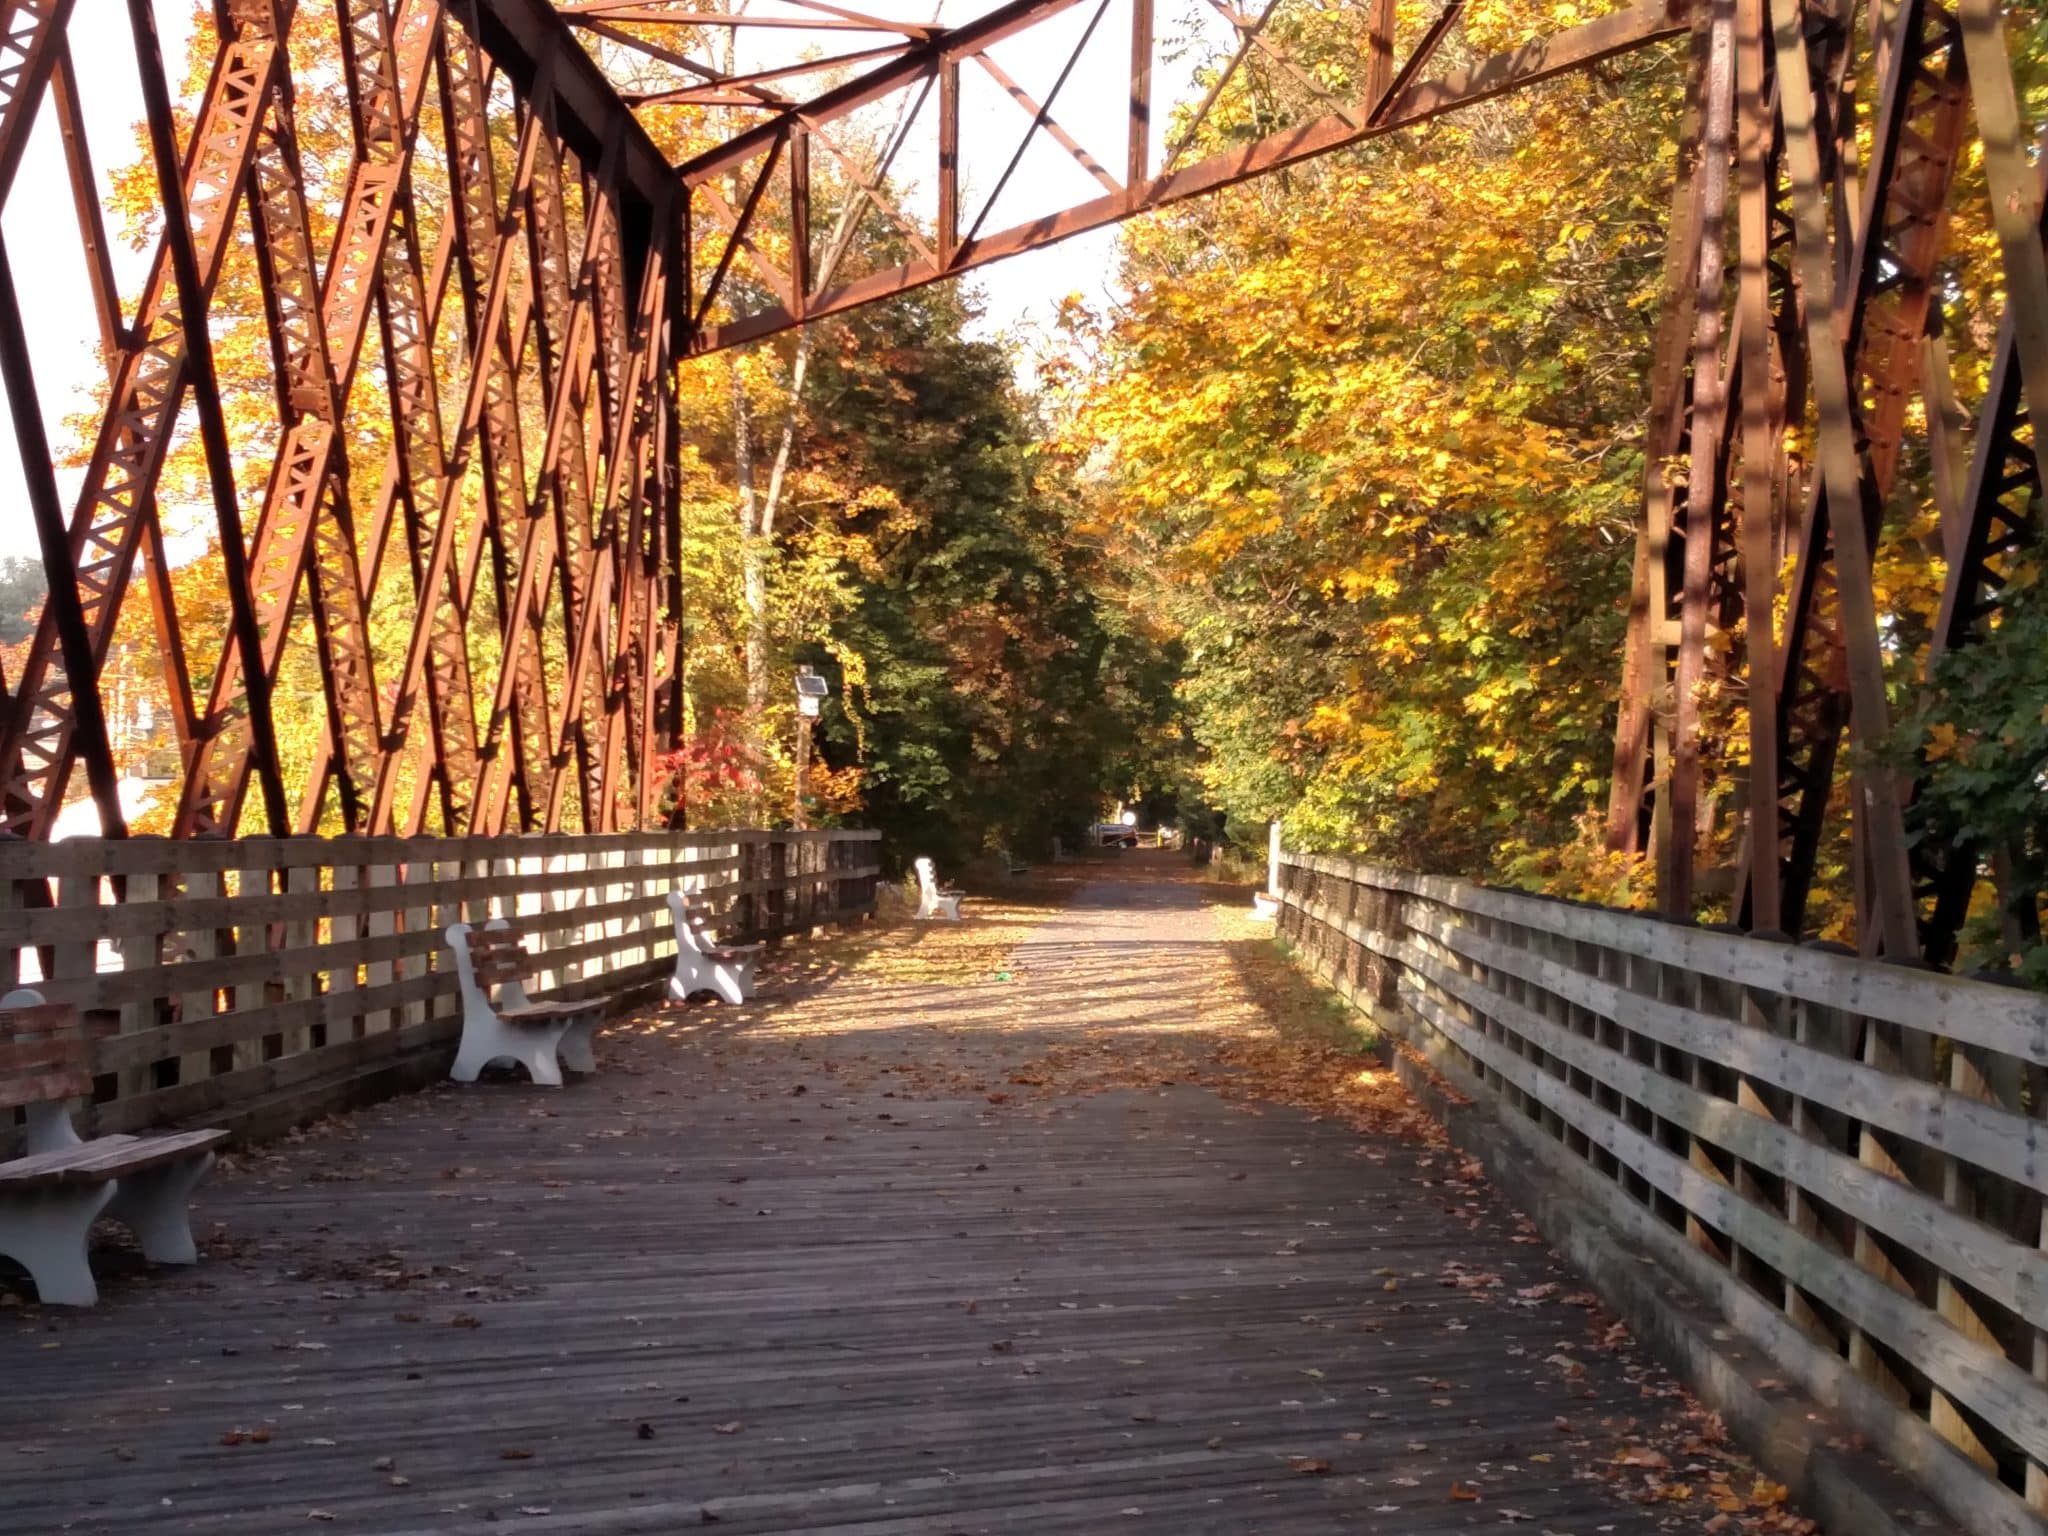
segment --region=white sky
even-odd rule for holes
[[[73,439],[64,418],[89,406],[105,372],[53,103],[47,95],[0,223],[14,271],[36,367],[41,411],[55,452]],[[1116,230],[1111,227],[981,269],[968,278],[982,293],[986,312],[977,332],[1017,337],[1026,358],[1049,332],[1053,313],[1063,296],[1078,291],[1094,306],[1115,295]],[[140,96],[124,0],[77,0],[70,30],[91,159],[103,192],[113,169],[138,159]],[[1124,161],[1130,0],[1109,0],[1091,42],[1052,105],[1052,115],[1120,180]],[[962,67],[963,226],[971,226],[1031,119],[980,67]],[[1096,196],[1103,189],[1043,133],[1029,147],[981,229],[986,234]],[[1214,44],[1228,28],[1199,0],[1166,0],[1157,25],[1162,44],[1155,55],[1152,168],[1157,171],[1169,107],[1189,95],[1195,49],[1175,49],[1176,36]],[[1053,20],[996,46],[990,56],[1043,104],[1096,7],[1086,0]],[[0,411],[0,557],[39,555],[9,418]],[[812,43],[829,55],[874,44],[866,34],[780,30],[745,33],[739,64],[788,60]],[[930,220],[934,189],[918,183],[934,162],[934,97],[914,120],[895,171],[912,184],[904,199],[911,218]],[[156,0],[158,24],[174,96],[182,81],[191,25],[190,0]],[[131,250],[108,213],[111,254],[126,316],[133,314],[152,254]],[[211,509],[164,505],[174,558],[203,546]],[[932,9],[913,0],[874,0],[872,13],[929,21]],[[955,26],[991,7],[996,0],[946,0],[940,19]],[[67,520],[75,503],[80,473],[60,468],[57,479]],[[757,12],[788,14],[785,7],[757,0]],[[245,527],[257,509],[244,504]]]
[[[53,452],[61,453],[71,437],[63,418],[93,403],[88,389],[104,377],[95,313],[51,91],[47,94],[0,221],[37,373],[39,404]],[[89,153],[102,190],[108,185],[108,168],[130,165],[140,154],[134,126],[143,114],[125,0],[76,0],[69,30]],[[39,549],[23,484],[11,417],[0,411],[0,556],[38,557]],[[158,26],[173,92],[181,81],[192,13],[186,4],[158,5]],[[111,257],[129,315],[147,276],[150,255],[133,251],[110,226]],[[60,498],[69,517],[80,478],[79,472],[59,470]]]

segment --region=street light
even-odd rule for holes
[[[813,672],[808,664],[799,664],[794,679],[798,708],[793,824],[799,830],[805,828],[805,806],[811,742],[811,722],[820,715],[823,699],[829,694],[830,686],[826,678]]]

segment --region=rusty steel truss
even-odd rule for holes
[[[13,268],[0,249],[0,359],[51,594],[0,710],[0,829],[47,837],[78,771],[110,835],[125,830],[102,677],[123,604],[139,592],[152,613],[180,758],[177,834],[643,826],[659,814],[654,764],[681,731],[678,370],[689,362],[1670,39],[1692,60],[1647,421],[1644,505],[1618,717],[1609,841],[1655,854],[1666,909],[1694,909],[1705,754],[1701,685],[1714,672],[1746,698],[1749,819],[1729,905],[1750,927],[1801,932],[1822,848],[1847,812],[1866,949],[1944,959],[1991,849],[1909,850],[1910,779],[1842,748],[1887,730],[1883,615],[1872,565],[1904,452],[1925,453],[1940,498],[1950,582],[1933,647],[1962,648],[1986,632],[2014,554],[2036,535],[2040,469],[2026,404],[2048,388],[2048,294],[2040,204],[1994,0],[1646,0],[1488,56],[1465,40],[1458,0],[1404,20],[1392,0],[1358,0],[1355,61],[1333,75],[1290,54],[1282,0],[1206,0],[1230,38],[1194,101],[1158,101],[1154,0],[1012,0],[967,19],[897,19],[821,0],[766,0],[719,12],[658,0],[343,0],[332,17],[292,0],[221,0],[204,87],[179,102],[150,0],[126,0],[159,220],[146,284],[126,303],[115,277],[75,63],[71,0],[3,0],[0,18],[0,205],[36,131],[60,136],[109,379],[100,426],[76,494],[60,493]],[[1981,141],[2010,304],[1976,433],[1959,424],[1939,313],[1948,208],[1971,135]],[[254,260],[275,387],[265,484],[237,476],[215,354],[224,270],[239,249]],[[159,496],[173,451],[200,465],[228,619],[212,653],[187,653]],[[1186,152],[1232,83],[1256,69],[1287,85],[1296,120],[1197,161]],[[295,124],[305,90],[335,91],[341,78],[352,138],[343,182],[315,189]],[[1062,125],[1062,91],[1107,55],[1124,101],[1114,153]],[[285,751],[274,700],[293,647],[312,649],[325,707],[319,746]],[[338,30],[339,67],[294,75],[316,22]],[[1015,105],[1005,125],[962,111],[970,81]],[[1025,80],[1017,44],[1059,36],[1050,67]],[[1027,154],[1050,146],[1076,181],[1054,192]]]
[[[1702,685],[1714,667],[1746,696],[1748,727],[1744,837],[1732,871],[1731,914],[1748,930],[1804,934],[1821,862],[1845,842],[1863,951],[1948,963],[1972,895],[2003,850],[1940,847],[1907,835],[1915,781],[1878,750],[1889,730],[1887,610],[1875,565],[1906,452],[1922,454],[1940,519],[1948,582],[1929,649],[1934,657],[1984,637],[2012,562],[2036,538],[2041,468],[2025,405],[2048,387],[2048,279],[2043,272],[2040,172],[2030,163],[1997,5],[1978,0],[1860,7],[1838,0],[1713,0],[1695,12],[1694,67],[1668,251],[1669,302],[1657,344],[1644,503],[1620,705],[1609,826],[1610,846],[1654,853],[1662,907],[1676,916],[1694,912],[1702,836]],[[1940,306],[1956,177],[1973,135],[1981,143],[2008,299],[1988,394],[1973,438],[1960,422]],[[2036,891],[2005,891],[2011,923],[2038,932]]]

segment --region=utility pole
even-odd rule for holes
[[[822,702],[829,689],[827,679],[814,673],[808,664],[798,665],[795,680],[798,708],[792,826],[799,830],[805,829],[808,772],[811,752],[812,722],[820,714]]]
[[[795,756],[795,781],[792,826],[800,831],[806,827],[805,807],[807,792],[807,781],[811,746],[812,722],[808,714],[800,713],[798,717]]]

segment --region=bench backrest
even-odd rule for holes
[[[922,892],[928,895],[936,895],[938,887],[933,861],[929,856],[921,856],[914,861],[914,865]]]
[[[92,1088],[87,1045],[78,1009],[72,1004],[44,1004],[0,1008],[0,1111],[90,1096]]]
[[[529,971],[530,961],[518,935],[508,928],[485,926],[472,928],[468,936],[468,951],[477,984],[487,992],[496,986],[522,981]]]
[[[715,947],[715,938],[708,909],[700,902],[693,901],[688,893],[677,891],[670,894],[670,906],[677,925],[678,940],[699,953],[704,953]]]

